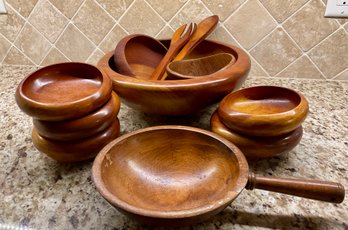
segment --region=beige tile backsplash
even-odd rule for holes
[[[128,34],[142,33],[159,38],[169,38],[175,29],[184,23],[197,22],[206,17],[213,14],[219,15],[220,21],[218,26],[210,38],[233,44],[243,48],[250,55],[252,66],[250,76],[321,79],[342,81],[348,81],[348,19],[333,19],[323,18],[326,0],[294,0],[290,1],[268,0],[152,0],[5,0],[8,14],[0,15],[0,64],[43,66],[59,62],[70,61],[81,61],[95,64],[106,52],[113,50],[120,39]]]

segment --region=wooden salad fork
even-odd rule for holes
[[[150,80],[161,80],[166,70],[166,66],[171,62],[190,38],[191,35],[195,32],[196,28],[196,24],[191,22],[188,28],[185,33],[186,34],[183,34],[187,26],[187,24],[183,25],[176,30],[173,35],[171,41],[169,48],[166,54],[156,68],[152,74],[150,78]]]

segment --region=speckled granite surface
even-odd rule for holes
[[[36,150],[31,143],[31,119],[20,111],[15,103],[14,92],[17,85],[24,76],[35,69],[32,67],[0,66],[0,122],[0,229],[85,229],[141,229],[141,227],[108,205],[96,191],[92,182],[90,170],[92,162],[87,162],[74,165],[64,165],[57,163]],[[348,139],[348,111],[347,107],[348,91],[348,82],[329,82],[314,80],[302,80],[250,78],[243,86],[266,85],[279,85],[289,87],[303,92],[310,102],[310,114],[304,124],[304,135],[299,145],[292,151],[286,155],[259,162],[251,166],[255,173],[288,177],[299,177],[338,181],[348,188]],[[288,229],[348,229],[348,196],[342,204],[332,204],[303,199],[259,190],[249,191],[244,190],[232,205],[209,221],[188,227],[184,229]],[[189,125],[209,129],[209,119],[214,106],[196,117],[175,119],[163,118],[154,118],[140,113],[122,105],[119,116],[121,123],[122,134],[144,127],[162,124],[176,124]]]

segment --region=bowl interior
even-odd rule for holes
[[[128,63],[135,74],[138,78],[147,80],[166,53],[157,50],[154,52],[154,48],[148,45],[140,47],[141,52],[139,52],[139,44],[135,43],[135,46],[127,46],[129,50],[124,52],[128,54],[127,59]],[[238,58],[236,51],[230,47],[224,45],[210,40],[204,40],[184,59],[194,59],[201,58],[216,54],[224,53],[231,54],[234,60]],[[209,73],[217,71],[221,69],[225,66],[224,63],[220,63],[218,67],[214,66],[214,69],[206,70],[204,74],[200,73],[195,73],[195,75],[206,75],[208,71]],[[114,62],[114,56],[111,56],[109,60],[109,67],[116,72],[120,72]],[[160,41],[165,47],[169,47],[170,40],[162,40]],[[134,51],[134,47],[138,47],[138,52]],[[170,80],[178,80],[176,79],[167,79]],[[224,62],[232,60],[228,59]]]
[[[160,129],[138,133],[120,141],[109,149],[101,162],[101,178],[106,188],[118,200],[138,209],[164,212],[188,210],[203,207],[208,207],[229,196],[230,201],[238,195],[237,187],[241,190],[236,184],[240,182],[240,165],[233,151],[222,142],[208,135],[190,130],[172,129]]]
[[[299,105],[301,101],[301,97],[294,91],[289,89],[279,87],[265,86],[256,87],[248,88],[241,90],[235,92],[227,96],[224,105],[229,107],[229,109],[233,110],[240,113],[251,114],[257,114],[261,115],[274,114],[286,112],[293,109]]]
[[[43,68],[35,72],[28,77],[23,84],[22,89],[23,94],[28,98],[39,103],[48,104],[64,104],[78,101],[96,93],[102,85],[102,74],[96,67],[81,63],[62,63]]]
[[[222,69],[228,67],[226,66],[233,63],[234,58],[231,54],[225,53],[222,53],[213,55],[196,59],[185,60],[175,61],[171,62],[168,66],[168,71],[173,74],[178,75],[190,77],[210,75]]]

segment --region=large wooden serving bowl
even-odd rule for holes
[[[100,70],[96,67],[88,64],[82,63],[71,62],[69,63],[60,63],[44,67],[30,74],[18,85],[15,96],[17,103],[21,110],[34,118],[44,120],[65,120],[80,117],[100,107],[110,98],[112,89],[110,79]]]
[[[227,140],[211,132],[196,128],[181,126],[157,126],[136,131],[122,136],[111,142],[97,155],[92,168],[92,178],[98,191],[112,205],[125,214],[143,223],[174,226],[202,221],[218,213],[231,203],[245,187],[249,189],[258,188],[325,201],[338,203],[344,200],[344,188],[341,184],[330,182],[324,182],[312,180],[276,178],[257,176],[248,172],[248,164],[242,152],[233,144]]]
[[[242,134],[254,136],[277,136],[291,132],[301,125],[308,113],[309,109],[308,103],[306,99],[302,94],[287,88],[275,86],[256,86],[239,90],[228,95],[220,102],[218,110],[219,117],[224,125],[233,130]]]
[[[111,79],[113,84],[113,88],[126,104],[134,108],[149,114],[166,115],[187,115],[195,113],[219,101],[226,95],[240,86],[245,81],[250,69],[250,60],[247,54],[241,49],[237,47],[223,43],[209,40],[203,40],[187,58],[197,58],[219,53],[230,53],[236,58],[236,62],[228,68],[219,71],[214,75],[208,78],[202,78],[182,80],[166,80],[162,81],[141,79],[120,74],[114,64],[113,55],[113,51],[109,52],[99,61],[98,65]],[[169,41],[162,41],[167,46]]]

